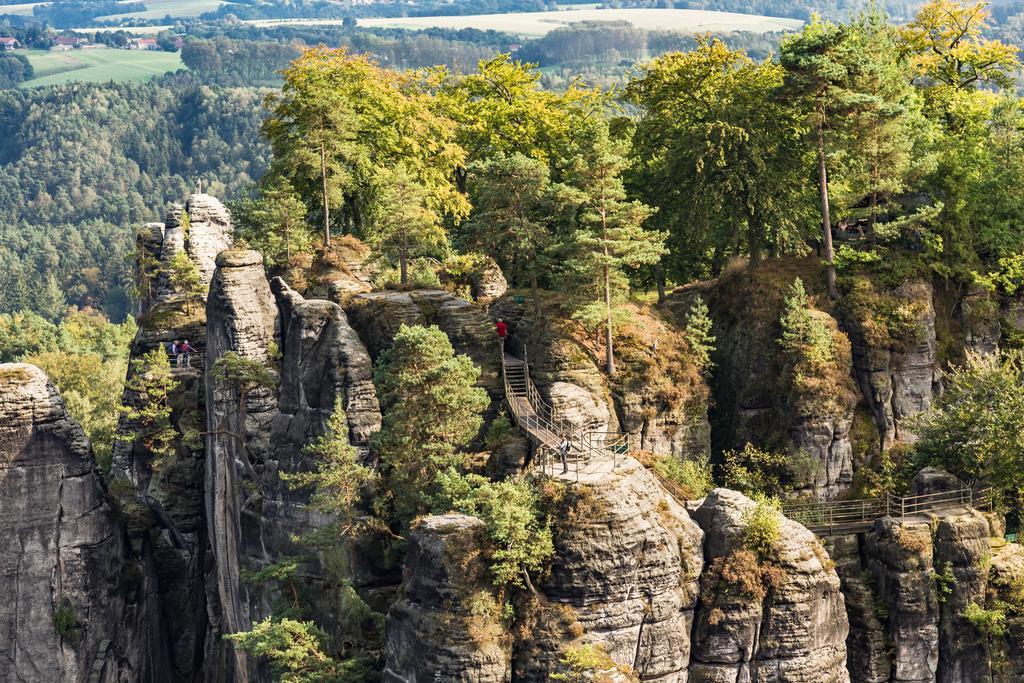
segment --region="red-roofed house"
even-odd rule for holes
[[[73,47],[85,41],[85,39],[77,36],[57,36],[54,40],[54,45],[68,46]]]
[[[0,37],[0,50],[12,50],[20,47],[20,43],[16,38],[12,37]]]
[[[139,38],[128,41],[128,49],[153,50],[159,49],[156,38]]]

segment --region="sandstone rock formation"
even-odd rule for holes
[[[692,515],[705,533],[704,557],[709,564],[702,577],[701,592],[693,635],[693,652],[689,682],[754,680],[777,681],[850,681],[846,666],[846,643],[848,624],[838,577],[828,557],[812,533],[780,515],[781,538],[760,562],[770,568],[766,577],[738,576],[743,563],[736,561],[736,552],[742,549],[743,514],[756,504],[738,493],[724,489],[714,489]]]
[[[615,662],[630,667],[641,679],[671,682],[685,681],[690,663],[690,634],[703,560],[701,552],[702,532],[682,508],[667,494],[650,472],[629,458],[619,470],[600,481],[579,487],[572,513],[559,523],[555,531],[556,556],[551,571],[540,588],[550,601],[569,608],[583,631],[583,640],[600,644]],[[562,648],[573,642],[574,634],[561,634],[562,638],[532,634],[529,642],[522,643],[515,670],[516,680],[544,682],[557,663]]]
[[[392,607],[387,618],[387,652],[383,680],[390,683],[412,683],[434,681],[450,681],[454,683],[505,683],[511,680],[511,640],[503,631],[499,612],[482,614],[479,606],[486,604],[487,597],[497,607],[490,589],[486,567],[480,555],[484,525],[478,518],[451,514],[422,518],[413,528],[405,564],[405,577],[401,597]]]
[[[847,321],[852,345],[855,375],[865,402],[872,412],[881,437],[883,448],[888,448],[897,441],[913,441],[914,437],[904,426],[905,419],[930,408],[939,379],[936,367],[936,353],[937,347],[932,285],[922,282],[912,282],[900,286],[891,292],[896,299],[917,312],[919,328],[910,339],[894,339],[884,334],[885,345],[873,340],[873,336],[852,321]]]
[[[2,364],[0,372],[0,559],[0,680],[33,683],[135,680],[167,680],[147,659],[161,657],[159,642],[150,642],[144,620],[146,596],[127,570],[132,563],[121,525],[107,501],[85,433],[68,415],[60,396],[41,370],[26,364]]]

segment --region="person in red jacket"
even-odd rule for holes
[[[504,347],[508,332],[507,325],[501,318],[495,324],[497,334],[501,343],[503,349]]]

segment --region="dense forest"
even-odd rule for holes
[[[128,312],[127,291],[133,226],[159,218],[167,202],[180,200],[200,179],[217,194],[229,194],[262,174],[267,155],[258,135],[262,93],[254,89],[226,89],[197,84],[188,78],[170,77],[148,84],[76,84],[23,91],[0,91],[0,306],[3,312],[31,309],[57,320],[64,304],[102,308],[118,321]]]

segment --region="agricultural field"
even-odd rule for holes
[[[559,27],[582,21],[627,21],[637,28],[674,30],[691,33],[737,31],[762,32],[798,29],[804,23],[800,20],[734,13],[697,10],[669,9],[601,9],[590,8],[559,11],[482,15],[359,19],[359,26],[415,29],[436,27],[458,29],[466,28],[489,29],[530,37],[539,37]]]
[[[107,81],[143,81],[184,67],[179,54],[160,51],[104,49],[74,50],[66,52],[53,52],[42,50],[30,50],[26,51],[35,71],[35,78],[20,84],[19,88],[58,84],[71,81],[102,82]]]
[[[161,19],[166,16],[179,17],[195,17],[205,12],[211,11],[224,4],[223,0],[141,0],[145,5],[147,9],[141,12],[109,15],[97,18],[100,21],[126,19]],[[131,0],[122,0],[126,2]]]
[[[47,4],[45,3],[21,3],[19,4],[10,4],[0,5],[0,14],[7,14],[23,16],[33,16],[33,7],[38,4]]]

